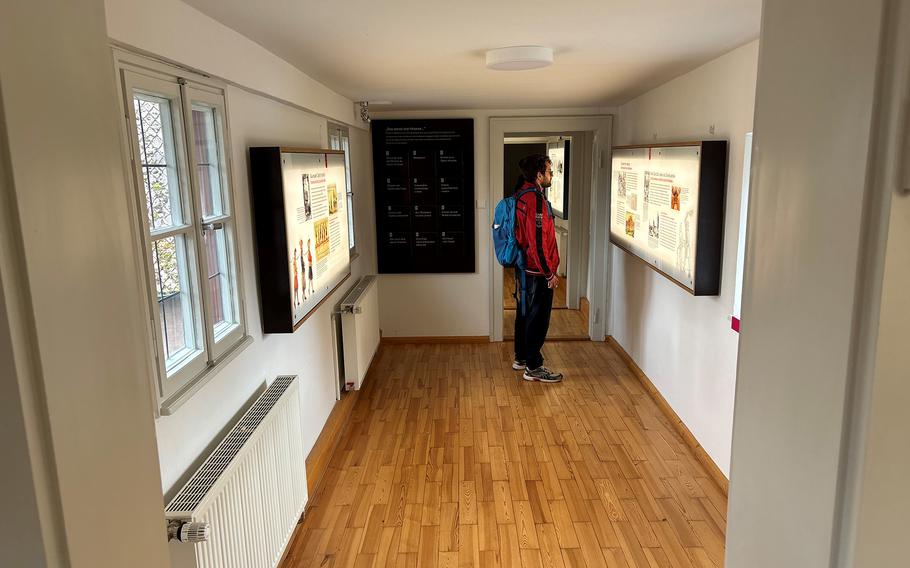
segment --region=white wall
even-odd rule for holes
[[[754,144],[742,306],[743,319],[739,353],[727,537],[727,566],[740,568],[831,566],[837,535],[838,500],[842,493],[841,470],[844,461],[856,458],[843,452],[850,385],[861,261],[869,255],[862,245],[868,168],[870,157],[870,136],[881,38],[883,0],[861,2],[817,0],[796,3],[783,0],[764,0],[755,112]]]
[[[855,564],[841,564],[867,568],[896,565],[906,559],[906,514],[910,507],[910,490],[906,483],[910,476],[910,452],[906,452],[906,439],[910,426],[910,414],[906,411],[910,402],[910,382],[907,378],[910,367],[910,352],[907,348],[907,341],[910,336],[910,300],[906,288],[910,278],[910,257],[907,253],[907,245],[910,241],[910,197],[894,198],[891,211],[883,287],[879,313],[881,318],[875,334],[877,338],[871,399],[867,416],[866,443],[859,499],[859,510]]]
[[[310,77],[253,41],[178,0],[105,0],[108,31],[113,40],[207,73],[348,124],[361,124],[355,116],[353,103]]]
[[[226,427],[267,382],[280,374],[300,375],[304,449],[309,453],[335,402],[335,379],[331,311],[359,276],[376,271],[371,155],[369,133],[361,128],[351,128],[352,187],[355,193],[355,230],[360,256],[352,262],[352,276],[293,334],[262,335],[248,177],[248,146],[279,145],[306,147],[327,147],[326,118],[300,108],[310,108],[351,123],[353,103],[335,94],[249,40],[182,3],[171,0],[149,4],[127,0],[107,0],[111,37],[118,41],[244,85],[228,87],[227,92],[237,223],[248,330],[254,341],[172,415],[159,418],[156,423],[162,487],[169,496],[185,481]],[[160,22],[155,26],[147,25],[150,20]],[[157,36],[160,27],[165,37]]]
[[[726,139],[729,145],[721,293],[712,297],[694,297],[622,250],[613,246],[612,307],[611,333],[647,375],[722,471],[729,476],[738,336],[729,326],[732,309],[742,173],[744,137],[752,128],[759,42],[753,41],[639,97],[619,108],[615,145],[712,139]],[[716,128],[713,135],[708,132],[711,125]]]
[[[910,452],[906,452],[906,437],[910,427],[910,383],[907,379],[910,359],[907,341],[910,336],[910,295],[905,291],[910,278],[910,194],[898,195],[893,191],[901,183],[899,166],[907,167],[903,142],[905,131],[905,98],[910,87],[910,3],[892,3],[886,18],[886,37],[882,43],[888,54],[883,66],[882,94],[877,119],[877,145],[872,172],[873,185],[868,228],[872,247],[881,253],[866,254],[863,273],[872,286],[867,287],[868,308],[861,310],[868,320],[858,332],[863,339],[858,346],[866,355],[858,358],[858,385],[850,447],[846,451],[856,475],[847,477],[844,529],[839,539],[842,544],[838,567],[871,568],[900,565],[906,561],[906,513],[910,508]]]
[[[45,550],[45,539],[53,549],[56,537],[51,530],[43,531],[39,502],[43,493],[57,493],[40,482],[41,474],[33,465],[33,454],[40,462],[40,456],[48,449],[30,447],[28,415],[23,399],[29,398],[29,383],[33,383],[33,371],[20,365],[17,369],[16,337],[23,327],[16,314],[10,315],[7,307],[24,304],[18,296],[27,285],[19,277],[22,269],[18,217],[15,212],[14,189],[11,182],[6,147],[6,134],[0,119],[0,248],[0,378],[0,445],[4,454],[3,482],[0,486],[0,510],[5,512],[0,518],[0,566],[46,566],[55,555]],[[27,351],[33,351],[33,346],[28,340]],[[4,114],[0,103],[0,118]]]
[[[398,111],[372,114],[374,119],[409,118],[474,118],[474,167],[475,199],[483,202],[484,208],[475,208],[475,272],[470,274],[446,274],[382,275],[380,279],[381,308],[380,323],[384,336],[392,337],[433,336],[488,336],[490,332],[490,247],[489,208],[494,207],[500,197],[491,196],[489,185],[489,117],[512,116],[561,116],[609,114],[612,109],[600,108],[575,108],[571,109],[508,109],[429,111]]]
[[[21,516],[27,522],[34,517],[18,509],[36,507],[43,531],[10,546],[30,548],[11,561],[5,545],[0,553],[3,566],[64,566],[79,568],[166,566],[167,553],[150,394],[145,369],[142,305],[147,300],[133,278],[139,266],[131,252],[131,232],[118,109],[102,1],[4,2],[0,19],[0,132],[10,168],[1,167],[7,178],[0,182],[0,227],[3,316],[11,325],[15,374],[8,374],[4,363],[1,382],[18,382],[36,502],[26,504],[27,497],[1,513],[14,522]],[[44,562],[35,563],[35,539],[42,539]]]

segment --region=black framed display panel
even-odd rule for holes
[[[474,119],[405,119],[400,120],[374,120],[371,124],[372,133],[378,268],[378,273],[475,273],[474,176]]]
[[[347,240],[346,184],[343,151],[289,147],[250,147],[249,151],[252,203],[263,333],[291,333],[300,327],[350,275],[350,251]]]
[[[720,294],[728,147],[727,140],[704,141],[620,146],[613,148],[611,191],[610,242],[695,296],[710,296]]]

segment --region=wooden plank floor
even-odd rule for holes
[[[381,348],[353,410],[350,432],[334,453],[326,478],[290,543],[283,567],[338,566],[487,567],[588,566],[664,568],[722,566],[727,501],[609,343],[564,342],[545,345],[547,363],[567,374],[564,383],[549,385],[525,382],[510,367],[511,343],[457,345],[386,345]]]

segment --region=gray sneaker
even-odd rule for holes
[[[525,370],[526,368],[526,361],[524,360],[519,360],[517,359],[513,361],[512,365],[512,369],[515,370]]]
[[[563,374],[552,371],[542,366],[532,370],[528,370],[526,369],[523,375],[523,379],[529,381],[535,381],[549,383],[561,382],[563,378]]]

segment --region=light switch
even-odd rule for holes
[[[487,205],[485,199],[476,199],[475,201],[475,205],[477,209],[486,209]]]

